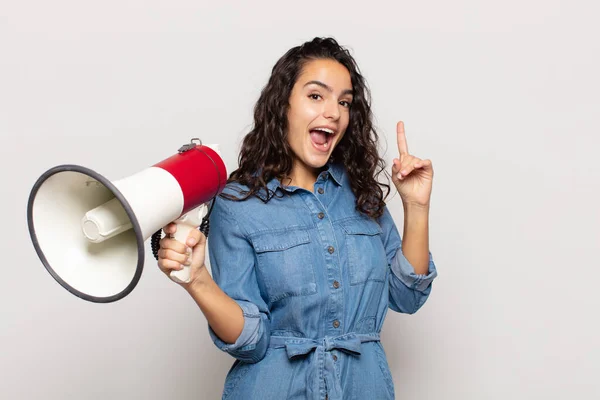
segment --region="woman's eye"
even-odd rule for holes
[[[309,97],[310,98],[314,100],[318,100],[321,96],[318,94],[310,94]]]
[[[341,101],[340,104],[345,107],[350,108],[351,104],[350,102],[346,101]]]

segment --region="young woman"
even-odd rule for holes
[[[186,264],[192,267],[192,281],[183,285],[206,315],[213,343],[236,359],[226,378],[223,399],[394,399],[393,382],[379,336],[388,307],[397,312],[414,313],[423,305],[431,292],[431,283],[437,274],[428,245],[428,217],[433,174],[432,163],[409,154],[402,121],[397,124],[398,156],[392,163],[392,181],[404,204],[403,241],[384,202],[384,189],[389,193],[390,186],[376,180],[385,167],[377,149],[378,136],[373,126],[368,89],[352,56],[332,38],[316,39],[289,50],[274,66],[272,74],[255,107],[254,128],[244,139],[239,159],[239,168],[231,174],[225,191],[214,201],[209,244],[212,278],[204,265],[206,239],[197,230],[192,233],[186,246],[168,237],[162,239],[158,265],[166,275]],[[172,223],[164,229],[167,234],[175,233]]]

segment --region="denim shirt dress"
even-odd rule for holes
[[[209,333],[216,346],[236,358],[225,380],[222,399],[330,399],[394,399],[394,388],[386,356],[379,340],[381,330],[388,307],[396,312],[412,314],[422,306],[430,294],[432,282],[437,273],[430,253],[428,274],[418,275],[402,253],[400,236],[388,209],[377,221],[355,210],[355,198],[343,166],[331,163],[314,184],[314,193],[298,187],[281,185],[275,178],[267,187],[278,194],[266,203],[254,196],[242,202],[217,197],[210,219],[211,225],[208,248],[212,276],[221,289],[240,305],[245,319],[243,331],[234,344],[222,342],[209,326]],[[239,197],[239,190],[248,188],[229,183],[224,192]]]

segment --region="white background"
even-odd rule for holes
[[[377,2],[209,2],[185,0],[159,1],[0,1],[0,161],[2,221],[0,297],[0,398],[16,399],[217,399],[232,358],[216,349],[208,337],[206,320],[188,295],[158,270],[147,242],[146,265],[138,287],[125,299],[108,305],[90,303],[72,296],[52,279],[35,254],[26,225],[26,205],[32,185],[43,172],[57,164],[80,163],[116,181],[170,156],[192,137],[219,143],[230,172],[236,165],[240,141],[252,124],[252,108],[276,61],[288,49],[314,37],[331,35],[352,51],[373,92],[373,108],[388,163],[396,156],[395,123],[405,120],[409,150],[417,156],[433,160],[435,170],[430,245],[440,273],[427,304],[413,317],[389,312],[382,334],[399,399],[599,399],[600,330],[598,314],[600,169],[598,163],[600,94],[600,8],[595,2],[549,0]],[[398,225],[402,227],[402,203],[397,195],[388,201]]]

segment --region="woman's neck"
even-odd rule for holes
[[[323,168],[317,169],[310,168],[305,165],[301,165],[296,161],[291,172],[285,182],[287,185],[292,186],[300,187],[312,192],[313,192],[314,188],[314,184],[318,176]]]

